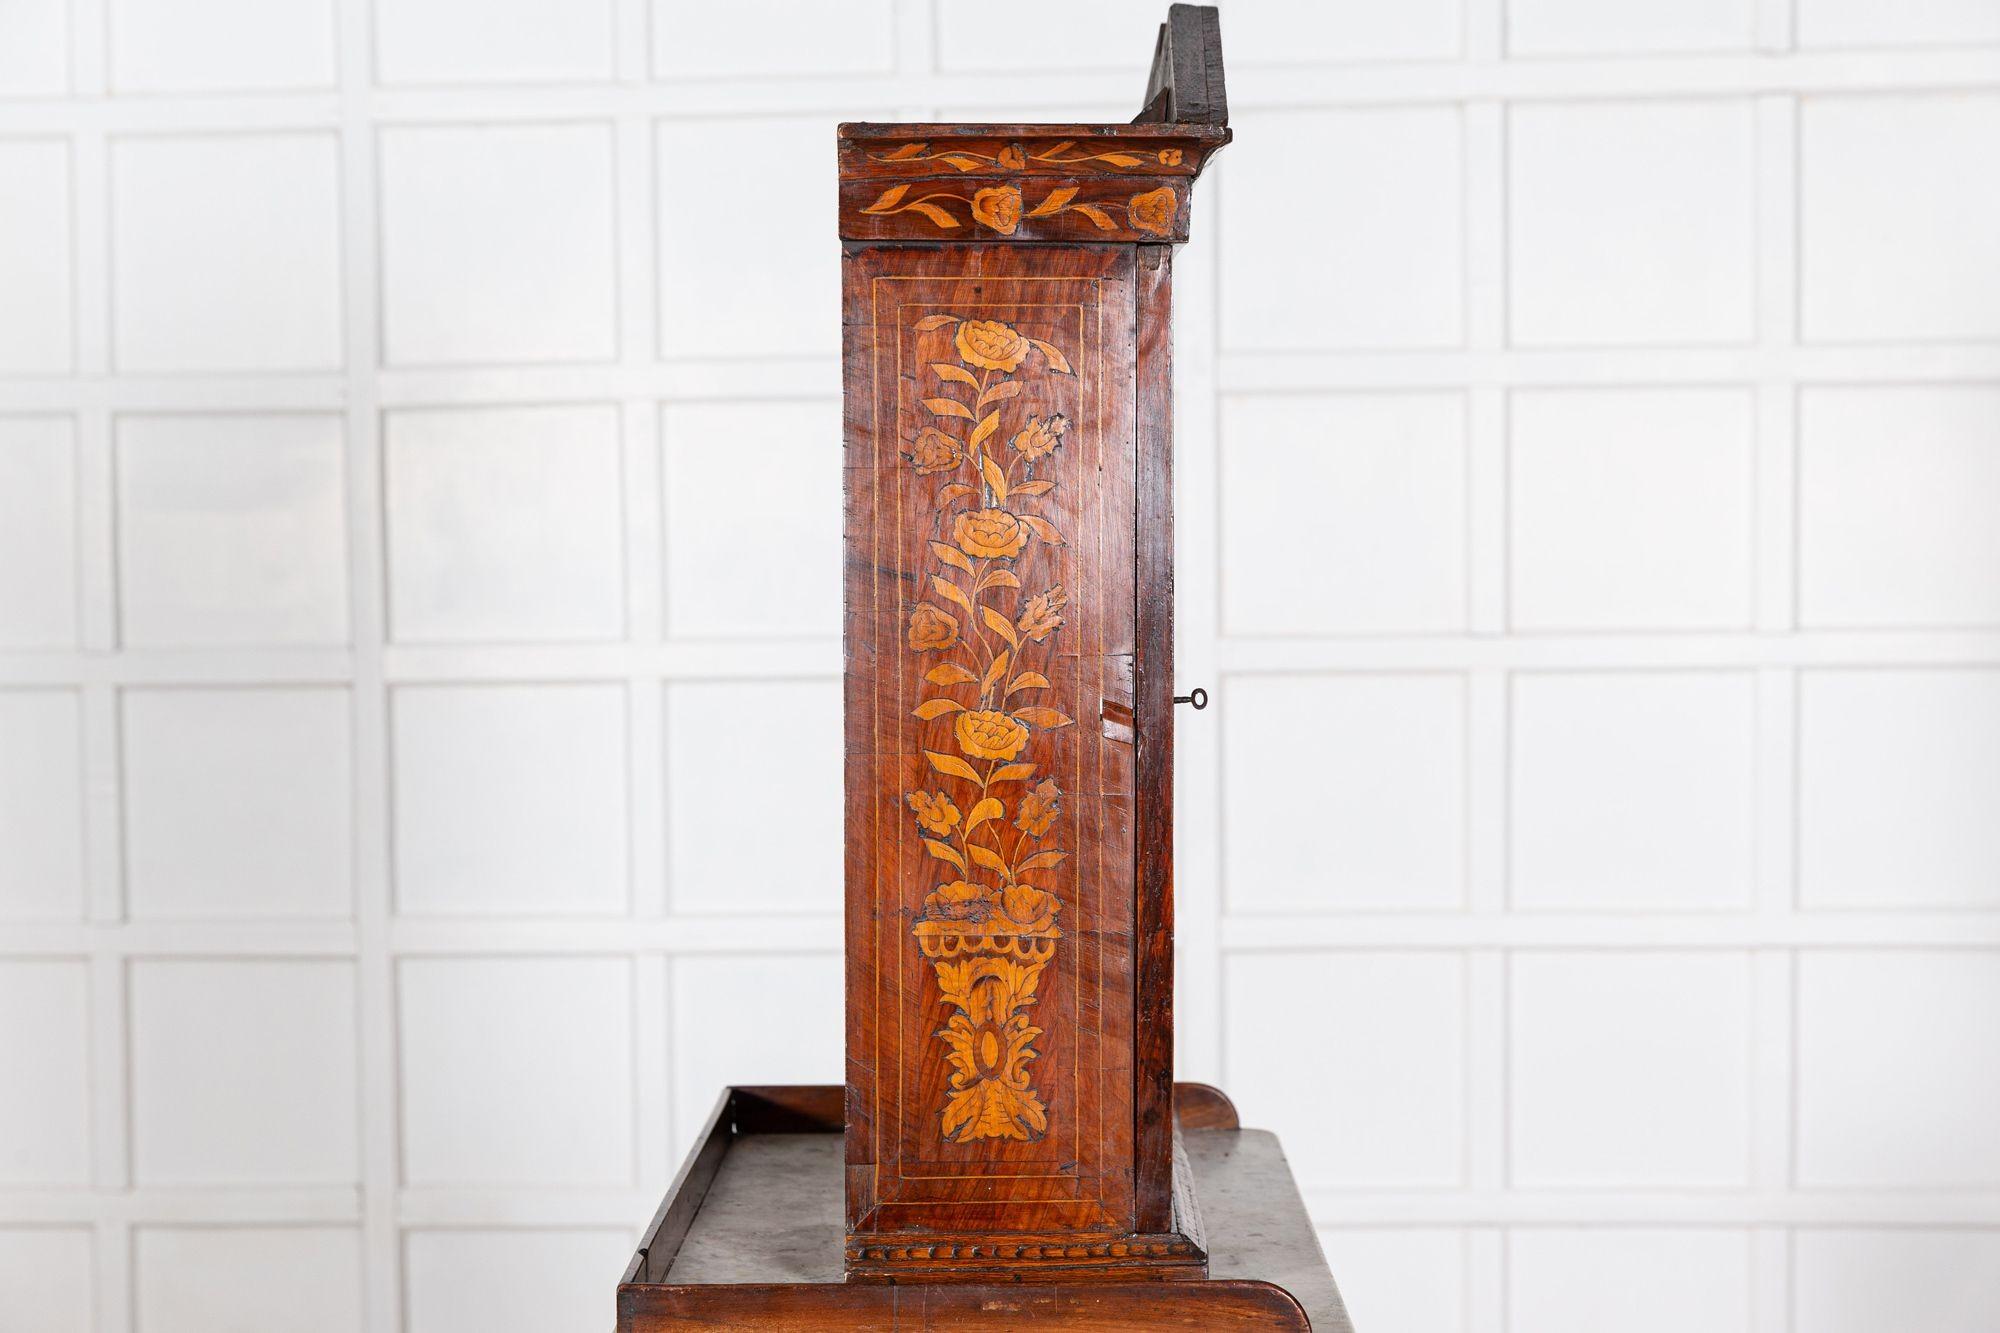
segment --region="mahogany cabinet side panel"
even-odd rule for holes
[[[1134,248],[852,245],[843,254],[843,319],[846,344],[846,750],[848,1026],[848,1222],[857,1233],[1128,1233],[1133,1229],[1134,775]]]

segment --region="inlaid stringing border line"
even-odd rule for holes
[[[930,312],[935,305],[948,304],[955,309],[976,310],[1003,310],[1029,309],[1074,310],[1078,315],[1077,336],[1082,337],[1082,304],[988,300],[984,301],[966,301],[953,300],[945,302],[925,301],[906,301],[897,306],[898,318],[895,329],[898,338],[896,436],[899,442],[904,408],[902,390],[905,380],[902,373],[901,340],[909,325],[908,314],[913,311]],[[1060,1152],[1044,1163],[1059,1169],[1041,1173],[914,1174],[907,1169],[903,1151],[906,1146],[901,1135],[898,1136],[898,1180],[947,1180],[1064,1179],[1079,1183],[1086,1179],[1095,1179],[1102,1172],[1065,1171],[1058,1168],[1063,1161],[1081,1162],[1080,1143],[1073,1124],[1058,1120],[1059,1132],[1070,1133],[1073,1148],[1068,1154]],[[966,276],[933,276],[918,280],[945,283],[980,281],[987,285],[1024,280],[999,278],[976,279]],[[1073,1105],[1078,1089],[1076,1082],[1081,1061],[1078,1044],[1072,1039],[1070,1043]],[[1023,1202],[1022,1198],[1006,1198],[962,1201],[964,1206],[1000,1206]],[[898,1124],[902,1123],[901,1104],[908,1092],[903,1082],[904,1065],[898,1061]],[[897,1007],[899,1049],[907,1050],[907,1036],[902,1024],[906,1005]],[[904,952],[898,954],[899,981],[908,981],[909,956]],[[899,693],[898,710],[899,725],[908,712],[901,706],[906,701],[900,697],[904,674],[900,669],[897,676]],[[899,895],[902,880],[901,861],[906,849],[900,839],[897,847]],[[1094,407],[1102,396],[1098,387],[1094,385],[1087,392],[1087,402]],[[928,994],[918,966],[919,979],[915,986],[915,991]],[[1102,1077],[1102,1059],[1093,1060],[1101,1089]],[[903,482],[903,469],[897,468],[899,492]],[[1048,278],[1047,281],[1081,281],[1085,279]],[[1100,829],[1102,824],[1101,799],[1093,804],[1099,809]],[[1078,414],[1083,415],[1085,401],[1079,401]],[[1086,400],[1086,391],[1079,388],[1079,400]],[[1081,668],[1079,660],[1077,685],[1080,691]],[[1034,1165],[1034,1160],[1015,1163],[1019,1165]],[[1090,279],[1095,289],[1099,280]],[[910,1206],[919,1206],[914,1200]]]
[[[1010,278],[980,279],[968,276],[908,275],[871,275],[870,331],[877,335],[870,351],[876,365],[875,387],[871,392],[871,412],[875,433],[873,441],[876,470],[870,485],[879,486],[880,451],[882,436],[879,413],[880,294],[874,284],[891,281],[927,283],[951,283],[976,281],[1014,283],[1041,282],[1089,283],[1093,296],[1089,303],[998,301],[970,302],[947,302],[966,309],[1019,309],[1023,308],[1069,310],[1075,312],[1077,338],[1082,339],[1085,304],[1094,305],[1100,340],[1096,360],[1096,379],[1089,391],[1089,398],[1101,423],[1102,414],[1105,349],[1101,341],[1104,278],[1100,275],[1073,275],[1067,276],[1025,275]],[[980,1180],[1065,1178],[1078,1181],[1095,1180],[1101,1185],[1103,1177],[1102,1163],[1097,1170],[1081,1173],[1058,1172],[1045,1174],[912,1175],[902,1169],[902,1141],[898,1134],[898,1180]],[[903,389],[904,385],[902,335],[904,331],[902,315],[911,310],[927,310],[938,302],[926,301],[918,302],[904,301],[897,306],[899,318],[894,330],[896,338],[896,396],[895,421],[898,440],[904,409]],[[880,1197],[879,1188],[881,1165],[879,1148],[880,1120],[878,1115],[873,1127],[877,1142],[876,1160],[870,1165],[877,1191],[875,1207],[922,1207],[935,1206],[930,1200],[885,1200]],[[960,1201],[960,1206],[998,1206],[1033,1201],[1013,1198]],[[907,1042],[907,1031],[903,1026],[903,1006],[897,1006],[897,1047],[902,1050]],[[1098,1112],[1101,1133],[1103,1071],[1103,1060],[1099,1059],[1094,1062],[1100,1093]],[[897,468],[898,515],[904,507],[904,469]],[[902,1081],[904,1070],[898,1062],[898,1121],[900,1125],[900,1104],[908,1092]],[[908,959],[898,954],[899,982],[907,982]],[[900,672],[897,679],[899,718],[903,712],[903,678]],[[1099,985],[1101,990],[1103,931],[1096,931],[1100,960]],[[1102,1003],[1096,1006],[1098,1017],[1098,1047],[1102,1048]],[[1082,666],[1079,653],[1075,669],[1077,686],[1081,688]],[[901,878],[901,859],[905,850],[899,840],[897,850],[899,885]],[[877,949],[880,945],[881,916],[875,912]],[[1072,1079],[1080,1077],[1077,1067],[1080,1061],[1072,1059]],[[881,521],[878,507],[875,531],[878,541]],[[1082,759],[1079,751],[1076,772],[1080,780]],[[880,672],[876,672],[872,682],[879,691]],[[880,579],[875,582],[875,594],[879,602]],[[1101,792],[1097,803],[1102,820]],[[878,857],[877,891],[879,903],[879,861]],[[1100,513],[1104,498],[1099,487]],[[879,1069],[879,1034],[876,1049]],[[1096,890],[1101,898],[1103,890],[1100,884]],[[1100,533],[1099,566],[1102,561]],[[879,830],[880,809],[878,805],[877,826]],[[1099,750],[1100,771],[1103,753]],[[1101,1188],[1097,1199],[1102,1204]],[[894,629],[893,624],[883,629]],[[879,775],[875,785],[880,786]]]

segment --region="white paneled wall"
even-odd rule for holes
[[[1127,116],[1164,0],[733,0],[10,0],[0,4],[0,1319],[4,1333],[215,1333],[270,1323],[307,1333],[562,1333],[606,1328],[618,1268],[719,1084],[839,1077],[838,386],[832,128],[837,119]],[[1363,1333],[1987,1332],[2000,1299],[2000,523],[2000,4],[1993,0],[1226,0],[1237,143],[1219,160],[1180,266],[1181,676],[1217,701],[1181,721],[1182,1066],[1282,1133]]]

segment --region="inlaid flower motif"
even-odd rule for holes
[[[1135,196],[1126,208],[1132,225],[1140,230],[1157,235],[1165,235],[1171,232],[1178,201],[1172,188],[1164,186]]]
[[[1176,148],[1163,148],[1158,151],[1158,160],[1162,165],[1173,166],[1179,166],[1183,159],[1183,150]]]
[[[1067,595],[1062,585],[1056,585],[1029,599],[1016,628],[1023,636],[1034,641],[1042,641],[1062,625],[1063,619],[1060,613],[1066,605]]]
[[[953,536],[959,548],[968,555],[986,558],[1012,558],[1024,548],[1030,534],[1029,528],[1013,513],[998,508],[961,512],[954,521]]]
[[[1012,437],[1010,445],[1025,456],[1032,459],[1046,456],[1059,446],[1069,424],[1065,414],[1057,413],[1045,418],[1031,416],[1021,430]]]
[[[1061,811],[1061,793],[1054,780],[1044,779],[1022,798],[1015,823],[1016,827],[1037,838],[1045,834]]]
[[[970,202],[973,219],[1000,233],[1010,235],[1015,231],[1022,212],[1022,198],[1018,189],[1012,185],[984,188],[975,192]]]
[[[918,604],[910,613],[908,636],[910,647],[916,651],[942,650],[950,647],[958,641],[959,626],[955,617],[928,602]]]
[[[1046,931],[1053,926],[1055,917],[1060,908],[1058,900],[1051,894],[1026,884],[1016,884],[1006,889],[1001,896],[1001,908],[1007,919],[1024,933],[1037,933]]]
[[[907,803],[915,814],[921,829],[940,837],[946,836],[958,823],[960,816],[958,809],[942,791],[933,794],[914,790],[907,797]]]
[[[934,428],[926,428],[919,435],[906,455],[914,464],[918,475],[927,475],[955,469],[964,459],[963,447],[957,439]]]
[[[929,915],[958,920],[983,920],[992,906],[992,892],[983,886],[960,880],[940,886],[926,897],[926,908]]]
[[[958,354],[968,364],[981,369],[1010,373],[1017,369],[1030,350],[1031,341],[1008,324],[989,320],[967,320],[960,323],[955,341]]]
[[[960,749],[970,757],[991,760],[1012,760],[1021,753],[1029,738],[1028,727],[1008,713],[994,710],[969,710],[958,713],[955,722],[955,733]]]
[[[1004,169],[1019,170],[1025,166],[1025,151],[1019,143],[1006,146],[997,156],[997,164]]]

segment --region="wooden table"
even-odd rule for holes
[[[1183,1140],[1206,1225],[1209,1276],[1206,1280],[958,1282],[917,1285],[844,1281],[842,1088],[833,1086],[729,1089],[719,1102],[702,1140],[670,1189],[619,1289],[619,1333],[755,1327],[823,1330],[1176,1329],[1303,1329],[1352,1333],[1352,1328],[1277,1139],[1267,1131],[1241,1129],[1225,1096],[1197,1084],[1176,1088]]]

